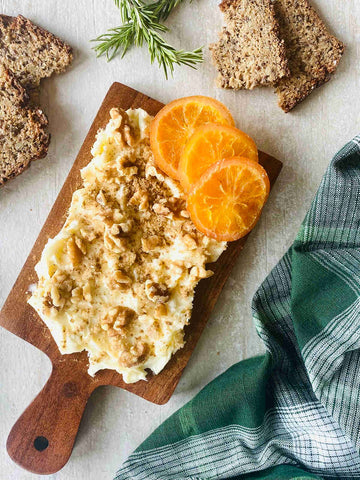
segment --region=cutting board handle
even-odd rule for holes
[[[52,374],[42,390],[14,425],[8,437],[7,444],[7,451],[12,460],[25,469],[38,474],[53,474],[62,468],[70,457],[83,413],[88,399],[95,387],[92,377],[85,373],[79,374],[79,368],[75,361],[68,358],[73,355],[65,355],[62,361],[53,366]]]

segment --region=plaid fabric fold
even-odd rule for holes
[[[212,381],[195,397],[160,426],[129,458],[117,473],[116,480],[148,480],[277,479],[360,479],[360,249],[360,137],[356,137],[334,157],[323,179],[316,196],[293,245],[259,288],[253,300],[253,315],[257,330],[268,350],[265,355],[240,362]]]

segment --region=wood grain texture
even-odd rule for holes
[[[216,263],[211,266],[215,273],[211,278],[201,281],[196,292],[192,317],[185,334],[186,342],[185,347],[176,353],[162,372],[156,376],[148,374],[148,381],[140,381],[134,384],[126,384],[118,373],[111,370],[102,370],[92,377],[87,374],[88,363],[86,352],[67,355],[61,355],[49,331],[33,309],[27,303],[29,286],[37,280],[34,268],[49,237],[55,236],[63,224],[73,192],[81,185],[80,169],[89,162],[96,132],[108,122],[110,108],[117,106],[124,108],[143,108],[152,116],[162,107],[161,103],[137,91],[118,83],[114,83],[107,94],[91,127],[64,185],[0,314],[0,325],[38,348],[48,355],[53,365],[53,371],[44,388],[16,423],[10,433],[7,443],[8,453],[14,461],[26,469],[36,473],[49,474],[58,471],[67,461],[71,453],[81,418],[88,399],[93,390],[101,385],[115,385],[157,404],[164,404],[169,400],[198,341],[211,312],[236,260],[244,245],[246,238],[232,243]],[[281,162],[261,151],[259,161],[266,169],[273,185],[282,167]],[[36,440],[40,436],[48,440],[49,446],[42,451],[36,450]]]

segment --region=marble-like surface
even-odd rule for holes
[[[214,96],[230,107],[239,127],[255,138],[260,148],[282,160],[284,167],[259,224],[253,233],[236,265],[174,395],[166,406],[156,406],[115,387],[101,388],[90,398],[71,459],[63,470],[46,478],[57,480],[89,480],[110,479],[123,460],[160,423],[192,397],[208,382],[235,362],[263,351],[252,322],[250,307],[252,296],[259,284],[292,242],[330,159],[340,147],[360,131],[360,3],[356,0],[313,0],[332,29],[348,46],[336,75],[328,84],[317,91],[291,114],[284,114],[277,105],[277,100],[271,89],[259,89],[252,92],[220,91],[214,87],[215,74],[207,52],[205,62],[197,71],[183,67],[176,69],[174,77],[167,81],[156,65],[150,66],[146,50],[132,49],[123,60],[117,58],[108,64],[104,58],[96,59],[89,40],[120,22],[118,13],[112,1],[78,0],[0,0],[0,12],[10,15],[23,14],[68,41],[74,48],[74,63],[68,73],[43,81],[41,103],[49,118],[52,139],[48,157],[38,161],[27,171],[0,190],[0,308],[4,302],[38,234],[71,166],[103,97],[113,81],[120,81],[164,102],[186,95],[201,94]],[[23,480],[44,478],[24,471],[11,462],[5,451],[6,436],[18,417],[45,383],[51,368],[46,356],[21,340],[1,329],[0,338],[0,480]],[[168,22],[174,28],[167,38],[176,45],[189,49],[214,41],[222,20],[214,0],[194,0],[179,7]]]

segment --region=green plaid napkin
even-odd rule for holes
[[[192,400],[169,418],[134,452],[117,473],[116,479],[147,480],[264,479],[318,479],[323,478],[360,479],[360,249],[360,136],[349,143],[335,156],[328,169],[294,244],[260,287],[253,300],[253,314],[258,332],[267,347],[267,355],[239,362],[208,385]]]

